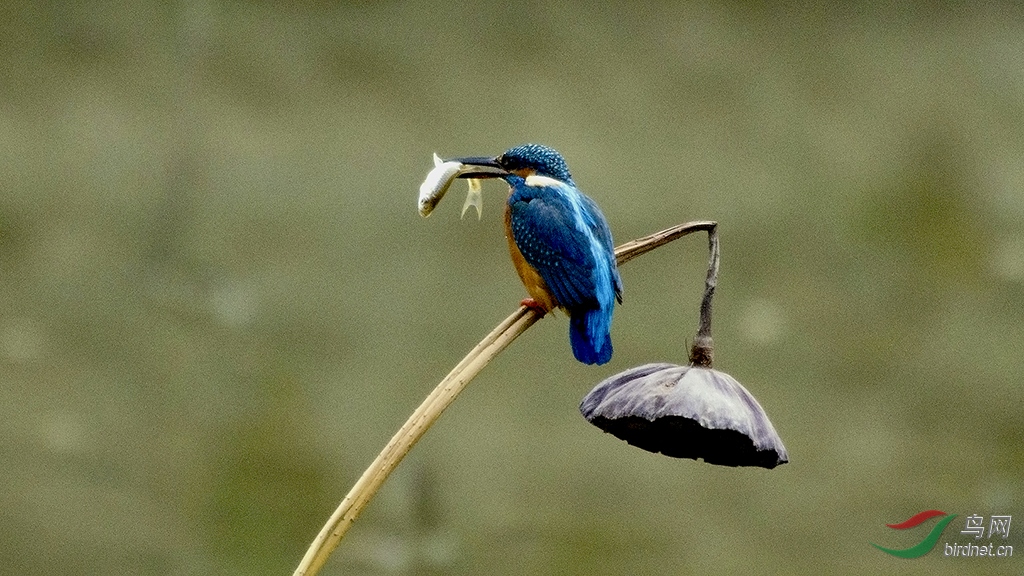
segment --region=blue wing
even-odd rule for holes
[[[525,259],[544,280],[553,297],[570,314],[570,338],[575,356],[583,362],[603,364],[610,359],[612,351],[610,332],[614,300],[621,301],[622,286],[615,261],[610,231],[603,215],[594,202],[573,187],[562,183],[553,183],[547,186],[527,186],[524,181],[518,180],[513,183],[513,192],[509,199],[511,229],[514,241]]]
[[[616,258],[614,252],[614,246],[610,230],[606,220],[603,214],[594,201],[586,195],[580,194],[584,202],[587,206],[589,212],[594,220],[594,224],[592,230],[603,249],[602,252],[605,256],[607,265],[611,268],[611,280],[613,284],[614,294],[618,302],[622,303],[622,288],[621,279],[617,269]]]
[[[606,222],[594,203],[568,185],[533,187],[517,182],[509,201],[513,239],[525,259],[542,277],[559,305],[567,309],[601,307],[601,300],[611,300],[598,292],[613,292],[617,298],[621,291],[611,246],[611,238]]]

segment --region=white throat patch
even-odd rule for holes
[[[563,182],[554,178],[533,174],[525,177],[525,185],[532,187],[549,187],[553,186],[557,187],[566,185]]]

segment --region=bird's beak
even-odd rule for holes
[[[463,165],[457,178],[471,179],[498,178],[509,174],[510,173],[502,168],[495,157],[464,157],[447,160],[449,162],[457,162]]]

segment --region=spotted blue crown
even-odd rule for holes
[[[510,149],[498,157],[497,161],[502,168],[510,172],[525,170],[544,176],[551,177],[571,185],[575,186],[565,160],[555,149],[539,144],[525,144]]]

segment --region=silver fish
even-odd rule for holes
[[[420,186],[418,204],[419,213],[424,217],[428,217],[438,203],[443,197],[457,176],[466,169],[465,165],[456,161],[443,161],[435,152],[433,158],[434,166]]]

